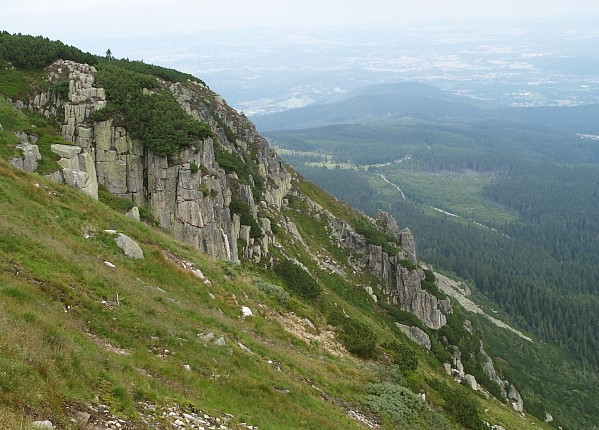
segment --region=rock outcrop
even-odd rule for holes
[[[523,412],[524,408],[524,406],[522,398],[520,394],[513,385],[510,385],[510,386],[508,394],[508,398],[510,401],[514,410],[518,412]]]
[[[98,184],[96,174],[95,164],[90,154],[78,146],[71,145],[52,144],[50,150],[61,157],[58,164],[63,168],[47,176],[61,183],[65,183],[79,190],[95,199],[98,199]]]
[[[395,234],[401,247],[396,255],[390,255],[379,246],[368,242],[364,236],[358,233],[346,222],[334,216],[328,211],[310,201],[311,210],[326,217],[332,232],[333,239],[340,245],[346,248],[353,254],[360,256],[359,264],[369,268],[376,277],[381,281],[380,288],[389,303],[396,304],[403,310],[413,313],[428,327],[434,329],[439,329],[445,325],[447,321],[445,313],[451,313],[451,305],[449,299],[441,300],[421,287],[421,283],[425,278],[424,272],[416,266],[416,255],[413,236],[407,228],[399,232],[396,221],[389,215],[385,213],[379,213],[377,224],[387,232]]]
[[[30,135],[23,132],[14,134],[22,141],[15,147],[22,152],[22,156],[13,158],[10,162],[11,165],[25,171],[34,172],[37,170],[38,162],[42,158],[38,147],[36,144],[37,140],[37,136],[31,135]]]
[[[430,351],[431,345],[431,341],[429,336],[423,330],[419,328],[414,326],[410,326],[398,323],[396,325],[406,336],[419,345]]]
[[[253,124],[230,108],[222,99],[200,83],[190,82],[186,84],[161,82],[162,86],[170,91],[185,111],[194,118],[209,124],[218,140],[225,150],[243,155],[251,150],[264,186],[261,202],[255,201],[250,185],[240,182],[235,173],[227,173],[219,166],[215,156],[215,141],[211,138],[195,142],[191,147],[182,149],[176,158],[154,154],[129,135],[126,128],[112,121],[93,121],[89,115],[107,105],[106,92],[95,84],[96,69],[88,65],[59,60],[47,69],[50,83],[69,82],[68,93],[64,101],[54,94],[40,93],[27,103],[20,102],[22,106],[34,109],[47,116],[59,114],[63,110],[61,133],[65,140],[72,142],[75,146],[58,145],[52,150],[61,156],[61,170],[49,176],[54,179],[76,187],[97,199],[97,186],[103,186],[114,195],[131,200],[135,206],[148,209],[161,226],[171,232],[177,239],[191,244],[203,252],[212,256],[238,262],[238,239],[244,248],[241,253],[247,258],[259,260],[274,242],[273,235],[266,222],[268,218],[259,216],[259,207],[280,209],[284,197],[291,189],[291,176],[283,162],[256,131]],[[248,206],[257,223],[262,226],[262,235],[249,235],[249,226],[241,225],[240,217],[230,211],[229,205],[233,198],[239,198]],[[232,143],[223,127],[228,127],[238,137]]]

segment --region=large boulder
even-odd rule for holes
[[[117,244],[127,257],[132,258],[139,259],[143,259],[144,257],[143,251],[139,245],[134,240],[127,236],[121,233],[120,232],[115,240]]]

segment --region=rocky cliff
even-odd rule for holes
[[[422,282],[425,278],[424,271],[418,267],[417,263],[414,237],[409,229],[399,230],[393,217],[384,212],[379,212],[377,218],[370,221],[382,231],[389,233],[399,247],[396,254],[392,255],[383,250],[382,246],[370,243],[366,237],[358,232],[349,224],[314,203],[310,202],[311,210],[317,214],[325,217],[328,222],[332,235],[337,244],[345,248],[356,257],[355,263],[360,267],[368,268],[380,281],[380,291],[389,303],[399,306],[403,310],[415,314],[427,327],[437,330],[444,326],[448,320],[445,315],[452,312],[451,304],[449,299],[439,299],[429,292],[422,288]]]
[[[249,226],[242,224],[240,216],[231,211],[230,204],[233,198],[241,200],[249,209],[256,222],[266,226],[268,218],[261,217],[262,208],[270,207],[278,209],[291,186],[290,175],[282,161],[257,133],[253,124],[230,108],[220,97],[200,83],[189,81],[186,85],[161,81],[161,86],[169,90],[187,113],[194,118],[210,125],[215,138],[208,138],[183,149],[175,156],[158,155],[151,152],[139,141],[131,137],[125,125],[113,120],[93,121],[90,115],[107,105],[106,91],[95,83],[96,69],[89,65],[60,60],[48,67],[48,79],[51,84],[68,81],[68,91],[63,99],[47,92],[41,93],[19,107],[30,107],[47,116],[65,114],[60,120],[62,136],[78,147],[77,154],[53,147],[62,158],[59,163],[62,169],[49,176],[78,188],[97,199],[97,186],[104,186],[111,194],[131,200],[137,206],[147,208],[161,226],[173,234],[178,239],[191,244],[203,252],[217,258],[238,261],[238,240],[242,240],[243,254],[249,258],[259,258],[268,248],[270,235],[264,230],[249,237]],[[259,202],[255,201],[250,184],[242,183],[236,175],[220,167],[215,155],[215,139],[227,151],[240,154],[250,151],[264,186]],[[32,155],[21,159],[32,160]],[[235,135],[231,139],[230,129]]]

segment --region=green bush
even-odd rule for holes
[[[358,233],[364,236],[369,243],[382,247],[383,251],[392,256],[397,255],[398,251],[396,244],[396,239],[390,235],[382,232],[366,217],[360,217],[355,220],[354,227]]]
[[[188,80],[204,84],[204,82],[190,74],[180,72],[176,70],[150,64],[145,63],[142,61],[133,61],[126,59],[112,59],[108,61],[101,61],[105,64],[108,63],[111,65],[117,66],[122,69],[141,74],[154,76],[170,82],[180,82],[182,83],[188,81]]]
[[[421,288],[428,292],[437,298],[443,300],[447,298],[447,295],[439,289],[435,281],[436,281],[433,271],[427,269],[423,271],[425,274],[425,279],[421,281]]]
[[[145,207],[142,206],[138,208],[139,210],[140,220],[141,220],[151,225],[158,226],[159,224],[158,220],[157,220],[149,209]]]
[[[238,138],[237,134],[235,134],[231,128],[224,122],[222,118],[213,111],[211,111],[211,115],[213,119],[217,122],[218,126],[222,129],[228,141],[234,145],[236,145],[236,142]]]
[[[112,194],[103,186],[99,184],[98,189],[98,197],[99,201],[103,203],[107,206],[111,208],[120,212],[124,212],[128,211],[134,207],[134,203],[125,198],[119,197]]]
[[[450,415],[452,415],[459,424],[467,429],[478,430],[482,428],[483,424],[481,417],[479,400],[464,387],[460,385],[452,386],[438,379],[428,381],[430,386],[440,395],[444,402],[443,407]]]
[[[418,266],[410,260],[406,259],[402,259],[399,263],[401,266],[409,270],[414,270],[418,269]]]
[[[418,359],[415,352],[411,348],[404,344],[401,344],[397,342],[388,343],[383,346],[388,352],[392,354],[393,358],[394,364],[396,364],[399,371],[404,374],[410,371],[415,371],[418,366]]]
[[[181,148],[190,146],[194,142],[212,136],[212,131],[207,124],[194,120],[184,111],[171,93],[166,91],[161,91],[151,94],[144,94],[143,89],[150,89],[159,88],[159,84],[155,77],[127,70],[109,63],[103,63],[96,76],[97,83],[105,88],[110,104],[92,115],[92,119],[98,121],[112,118],[123,123],[134,138],[139,140],[156,155],[176,155]]]
[[[220,143],[215,142],[214,146],[215,158],[219,166],[224,169],[226,173],[235,173],[241,182],[252,186],[252,190],[253,196],[256,201],[260,199],[265,187],[265,183],[264,179],[259,173],[257,164],[251,160],[247,160],[236,154],[226,150]]]
[[[345,318],[341,325],[342,332],[339,337],[346,349],[352,353],[365,358],[371,357],[374,351],[376,344],[376,337],[374,333],[367,324],[357,320],[348,318]]]
[[[240,180],[245,182],[249,180],[249,174],[245,161],[235,153],[225,150],[223,146],[216,141],[214,145],[215,158],[220,167],[225,170],[226,173],[236,173]]]
[[[273,269],[276,274],[290,293],[298,296],[307,300],[315,300],[321,295],[321,288],[312,276],[291,260],[282,260],[274,265]]]
[[[390,383],[377,383],[375,384],[370,384],[368,388],[368,394],[365,400],[368,406],[375,412],[399,424],[406,424],[418,417],[418,415],[426,409],[426,403],[417,395],[408,388],[398,385]]]
[[[114,103],[108,102],[106,106],[100,109],[96,110],[91,113],[90,118],[94,121],[101,122],[113,119],[118,115],[118,110]]]
[[[54,95],[64,100],[66,100],[68,96],[69,90],[69,80],[64,79],[58,81],[51,85],[50,90],[50,94]]]
[[[90,53],[86,53],[72,46],[69,46],[59,41],[52,41],[45,37],[16,34],[11,34],[3,30],[0,34],[0,64],[6,62],[18,68],[37,69],[42,69],[58,59],[71,60],[81,63],[93,64],[97,63],[98,58]]]
[[[257,287],[262,291],[266,293],[267,295],[275,297],[279,303],[284,304],[288,303],[289,297],[289,293],[279,286],[274,284],[268,283],[264,281],[258,279],[254,281],[254,282]]]

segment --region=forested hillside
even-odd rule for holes
[[[599,259],[597,215],[599,211],[599,146],[594,139],[576,134],[579,126],[587,133],[597,133],[597,122],[581,124],[587,116],[576,113],[595,111],[596,107],[591,106],[568,112],[553,122],[563,109],[530,111],[522,114],[508,110],[489,111],[486,116],[495,118],[482,120],[480,116],[451,118],[450,114],[431,120],[408,118],[373,117],[354,124],[342,124],[310,129],[272,131],[266,134],[288,161],[305,175],[342,200],[370,214],[382,208],[395,215],[400,224],[408,226],[416,233],[418,255],[439,269],[455,273],[469,283],[485,304],[507,315],[519,326],[554,344],[566,349],[578,366],[596,375],[599,368],[599,297],[597,286]],[[508,346],[500,347],[507,354]]]

